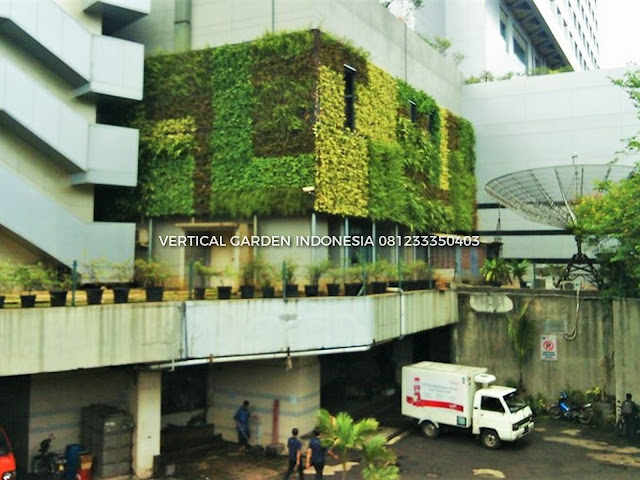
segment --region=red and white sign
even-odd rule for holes
[[[557,361],[557,336],[554,334],[541,334],[541,359],[549,361]]]

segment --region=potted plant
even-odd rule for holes
[[[511,273],[514,277],[518,279],[520,288],[526,288],[526,283],[523,278],[523,277],[527,272],[531,264],[527,259],[524,259],[519,262],[517,261],[513,261],[510,266],[511,268]]]
[[[98,305],[102,303],[103,289],[101,283],[105,275],[107,264],[106,260],[102,259],[97,259],[90,262],[84,266],[84,273],[83,275],[88,281],[85,287],[88,305]]]
[[[14,280],[13,271],[10,265],[6,262],[0,261],[0,308],[4,307],[5,298],[5,294],[10,292],[14,286]]]
[[[270,264],[263,262],[260,269],[257,275],[257,281],[261,289],[263,299],[264,298],[275,298],[275,290],[273,286],[276,276],[276,272],[274,267]]]
[[[388,279],[393,275],[394,266],[386,259],[378,259],[375,263],[371,263],[367,265],[368,273],[368,277],[372,279],[371,290],[373,294],[386,293],[387,283]]]
[[[307,266],[307,276],[309,283],[305,287],[305,295],[308,297],[314,297],[318,296],[318,292],[319,282],[322,276],[329,270],[331,265],[329,260],[324,260]]]
[[[298,297],[298,285],[294,283],[298,266],[292,259],[285,259],[283,262],[282,273],[283,289],[286,297]]]
[[[433,271],[426,261],[422,260],[416,260],[409,265],[414,289],[422,290],[430,288],[429,280],[432,280]]]
[[[21,287],[21,292],[27,292],[20,295],[21,304],[22,308],[32,308],[35,306],[36,296],[33,292],[36,290],[43,290],[47,280],[45,270],[42,265],[39,263],[35,265],[19,265],[15,267],[13,277],[16,283]]]
[[[129,291],[130,289],[128,284],[131,280],[133,276],[133,264],[129,261],[123,261],[125,262],[115,263],[111,265],[113,272],[113,277],[118,284],[112,287],[114,298],[114,303],[119,304],[128,302]]]
[[[235,272],[231,265],[227,265],[222,271],[218,271],[216,275],[220,284],[217,288],[218,299],[231,299],[232,287],[230,286],[224,285],[225,279],[229,277],[233,277],[235,274]]]
[[[355,264],[345,270],[345,276],[346,280],[345,285],[345,296],[357,296],[366,284],[366,266],[362,264]]]
[[[485,260],[480,270],[480,272],[486,283],[495,286],[500,286],[504,283],[511,283],[510,274],[510,266],[506,259],[500,258],[494,258]]]
[[[72,281],[71,277],[68,273],[59,271],[61,270],[54,268],[53,269],[45,270],[45,276],[50,296],[50,307],[64,307],[66,304],[68,293],[72,286]]]
[[[195,299],[204,299],[205,295],[207,282],[213,277],[217,278],[220,284],[217,288],[217,299],[226,300],[231,298],[232,287],[223,285],[226,278],[234,275],[233,269],[229,266],[225,267],[222,271],[212,266],[203,264],[201,261],[195,261],[194,266],[195,271],[200,277],[201,283],[201,287],[195,289]]]
[[[170,276],[170,273],[164,264],[152,260],[136,259],[134,265],[134,278],[145,290],[146,302],[163,301],[164,285],[166,281]]]
[[[326,284],[327,292],[327,296],[338,296],[340,291],[340,287],[339,278],[343,276],[343,272],[342,268],[338,267],[331,267],[326,271],[326,276],[331,279],[331,282]]]
[[[210,266],[204,264],[201,260],[196,260],[193,265],[194,272],[199,278],[199,286],[194,287],[194,300],[204,300],[206,295],[206,290],[208,282],[211,277],[218,276],[219,274],[218,270]]]
[[[255,294],[255,282],[259,275],[261,269],[264,263],[261,257],[256,256],[243,264],[240,271],[240,275],[242,284],[240,286],[241,298],[254,298]]]

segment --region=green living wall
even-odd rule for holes
[[[244,218],[254,215],[297,215],[315,211],[330,214],[397,222],[419,231],[469,230],[473,226],[475,187],[473,130],[470,123],[439,107],[433,99],[368,62],[366,54],[315,30],[266,36],[249,43],[154,57],[146,61],[144,102],[120,113],[120,122],[140,129],[139,185],[134,189],[103,189],[99,194],[99,203],[105,219],[130,219],[179,215]],[[344,64],[355,68],[355,129],[345,128]],[[302,193],[302,187],[314,185],[315,196]]]

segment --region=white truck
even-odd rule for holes
[[[499,448],[503,441],[514,441],[530,433],[534,426],[531,409],[518,397],[514,388],[503,386],[491,385],[497,378],[487,373],[487,368],[424,361],[402,367],[402,414],[417,419],[423,433],[427,438],[435,439],[442,430],[452,427],[470,430],[474,435],[479,436],[483,446],[492,449]]]

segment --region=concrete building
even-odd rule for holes
[[[98,109],[115,101],[134,101],[142,99],[143,71],[143,45],[109,36],[112,17],[122,26],[149,13],[149,1],[7,1],[0,2],[0,74],[3,80],[0,84],[0,215],[0,257],[28,263],[45,258],[68,267],[76,260],[81,263],[100,256],[119,263],[133,258],[134,225],[93,222],[94,184],[135,186],[137,173],[138,131],[99,123]]]
[[[6,121],[0,129],[0,151],[13,153],[1,157],[0,197],[1,253],[25,264],[48,254],[66,265],[84,251],[87,258],[106,257],[118,262],[133,257],[134,225],[112,224],[95,239],[87,236],[93,223],[93,185],[133,186],[137,172],[138,139],[135,130],[105,125],[105,132],[129,132],[102,140],[89,149],[96,119],[114,119],[113,97],[140,100],[143,42],[151,54],[160,49],[185,52],[255,40],[266,31],[319,29],[369,51],[370,68],[407,82],[413,88],[427,93],[453,114],[471,119],[477,132],[478,196],[485,180],[509,169],[519,169],[522,158],[537,165],[541,158],[555,161],[575,153],[595,162],[619,148],[618,140],[637,126],[629,100],[599,71],[463,86],[463,74],[373,0],[363,3],[348,0],[204,1],[112,1],[0,1],[2,40],[7,52],[2,74],[8,80],[0,84],[0,104]],[[435,290],[352,297],[186,301],[30,309],[8,308],[0,310],[0,347],[4,353],[0,366],[0,423],[9,431],[23,475],[41,440],[55,432],[54,449],[80,441],[82,407],[100,402],[131,412],[134,423],[131,469],[138,478],[152,478],[155,457],[162,453],[163,429],[169,425],[210,424],[227,439],[235,440],[232,412],[247,398],[261,423],[252,427],[257,443],[283,442],[292,426],[309,431],[315,411],[330,400],[324,387],[342,385],[341,397],[366,397],[371,390],[389,386],[401,365],[424,359],[445,361],[454,360],[454,326],[458,321],[458,296],[455,290]],[[222,217],[195,226],[189,214],[166,221],[145,222],[148,247],[160,252],[159,237],[214,228],[241,235],[253,230],[253,219],[234,222]],[[330,232],[331,222],[309,215],[258,219],[260,235],[291,235]],[[119,48],[85,62],[85,53],[101,48],[101,30]],[[501,294],[493,303],[484,292],[476,300],[491,314],[506,302]],[[481,208],[477,227],[491,238],[492,212]],[[185,269],[186,250],[164,250],[166,260]],[[74,120],[45,117],[28,102],[37,97],[36,106],[50,105],[47,115],[61,111]],[[56,222],[48,224],[31,220],[39,210],[56,213]],[[39,25],[63,25],[56,31],[40,31],[31,24],[39,15],[50,20]],[[504,249],[510,256],[532,257],[531,240],[528,250]],[[70,41],[63,36],[76,31],[79,23],[90,32]],[[245,251],[219,259],[221,263],[238,262]],[[138,53],[135,61],[122,60],[130,46]],[[285,254],[275,247],[266,253],[277,261]],[[298,253],[305,262],[315,254],[303,247]],[[358,222],[341,222],[338,228],[354,228]],[[272,423],[277,399],[280,423]],[[74,54],[65,58],[60,42]],[[100,61],[120,59],[102,69]],[[63,223],[65,210],[76,220]],[[538,254],[549,255],[555,243]],[[479,195],[481,207],[490,202]],[[135,71],[134,82],[126,72]],[[66,130],[77,123],[79,130]]]
[[[464,115],[472,121],[477,133],[478,177],[478,232],[486,238],[501,237],[503,242],[503,257],[519,259],[526,258],[542,262],[562,263],[576,253],[575,240],[565,231],[526,220],[515,213],[499,206],[482,190],[487,182],[506,173],[538,167],[570,165],[575,154],[575,164],[606,164],[619,157],[619,165],[631,165],[639,159],[637,155],[618,155],[624,146],[623,139],[633,136],[640,128],[636,110],[625,91],[611,82],[611,78],[622,78],[625,69],[611,70],[595,70],[522,78],[464,86],[462,90]]]
[[[598,29],[596,0],[435,0],[426,2],[423,6],[415,11],[415,31],[430,38],[437,36],[452,42],[448,52],[459,52],[465,56],[460,66],[466,77],[479,76],[484,72],[489,72],[495,76],[500,76],[510,72],[517,73],[533,72],[537,70],[566,68],[578,71],[598,68]]]

